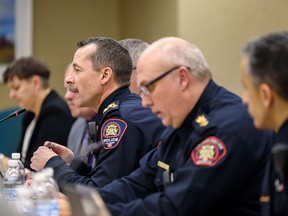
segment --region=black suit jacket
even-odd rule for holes
[[[69,133],[71,127],[74,121],[74,119],[71,115],[70,109],[64,99],[57,94],[53,89],[45,99],[43,103],[37,120],[27,149],[26,156],[24,163],[25,167],[31,169],[30,167],[31,161],[30,161],[33,154],[38,148],[38,147],[43,145],[45,141],[52,141],[66,146]],[[24,114],[22,122],[22,126],[23,126],[21,138],[18,148],[18,152],[21,153],[23,145],[24,137],[27,128],[33,119],[35,114],[29,111]]]

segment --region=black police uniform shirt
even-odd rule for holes
[[[255,129],[252,120],[247,111],[247,107],[243,105],[239,97],[229,92],[212,81],[211,80],[197,103],[180,128],[170,131],[166,134],[172,134],[158,148],[145,155],[140,162],[140,167],[128,176],[115,181],[98,190],[113,215],[138,216],[144,215],[187,216],[193,215],[198,216],[222,215],[229,216],[260,216],[261,206],[259,200],[262,180],[272,143],[272,133]]]
[[[69,168],[60,157],[56,156],[52,158],[46,163],[45,167],[54,167],[54,176],[58,182],[81,183],[93,187],[101,187],[108,183],[112,182],[113,180],[129,174],[134,170],[139,167],[139,161],[143,155],[158,144],[161,135],[165,128],[160,120],[150,109],[144,108],[141,103],[141,97],[131,92],[128,87],[124,87],[117,90],[107,97],[101,105],[97,114],[96,121],[98,126],[96,141],[102,140],[104,147],[99,154],[94,155],[96,164],[93,168],[84,163],[81,163],[75,158]]]
[[[266,171],[265,176],[263,182],[260,200],[262,204],[262,209],[261,216],[288,216],[288,183],[281,179],[275,169],[276,165],[273,160],[271,154],[271,160],[266,166]],[[283,144],[288,145],[288,120],[286,120],[276,134],[273,143],[274,146],[278,144]],[[285,159],[288,160],[288,158]]]

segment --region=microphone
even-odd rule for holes
[[[77,170],[78,173],[82,175],[87,175],[87,173],[91,171],[89,167],[88,169],[87,163],[83,161],[93,152],[95,154],[99,152],[104,147],[104,143],[101,141],[97,141],[99,142],[91,143],[89,146],[89,147],[82,152],[79,157],[74,158],[70,166],[72,169]],[[81,169],[78,168],[81,167]]]
[[[96,122],[94,121],[90,122],[88,122],[88,128],[89,136],[89,140],[93,142],[95,140],[96,136]]]
[[[0,120],[0,123],[3,122],[12,117],[17,116],[22,113],[26,111],[26,109],[25,108],[21,108],[13,112],[4,118]]]
[[[274,165],[276,171],[281,179],[286,183],[288,182],[288,144],[286,143],[276,143],[272,148],[272,153]]]
[[[104,146],[104,143],[101,141],[97,141],[99,142],[95,142],[90,144],[89,145],[86,150],[82,153],[82,158],[85,158],[90,155],[93,151],[93,154],[95,154],[99,152]]]

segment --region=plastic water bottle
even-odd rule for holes
[[[58,216],[59,214],[58,193],[58,186],[53,183],[51,174],[50,174],[45,169],[33,175],[33,181],[30,187],[32,192],[34,195],[34,215],[37,216]]]
[[[49,167],[46,168],[41,171],[42,172],[47,176],[47,178],[49,181],[51,185],[48,186],[52,187],[52,191],[56,192],[58,193],[54,196],[58,196],[59,188],[57,183],[53,176],[54,175],[54,171],[53,168]]]
[[[21,175],[20,179],[24,184],[25,182],[25,169],[24,165],[21,160],[21,158],[20,160],[21,156],[20,153],[12,153],[12,159],[17,160],[18,164],[18,167],[20,171]]]
[[[8,168],[6,172],[5,173],[3,181],[3,197],[9,202],[15,202],[16,204],[17,198],[17,188],[22,185],[23,185],[23,181],[21,180],[22,176],[19,169],[17,160],[13,160],[13,159],[8,161]]]
[[[19,215],[24,216],[34,216],[34,204],[32,195],[31,190],[24,185],[18,188],[17,189],[18,208],[14,210],[17,210]]]
[[[59,188],[57,183],[53,176],[54,175],[54,171],[53,168],[49,167],[46,168],[42,170],[46,176],[49,182],[47,185],[47,187],[50,192],[51,197],[50,204],[50,215],[57,216],[59,215],[59,203],[58,198]]]
[[[4,177],[6,170],[3,162],[4,158],[4,156],[1,152],[0,155],[0,199],[2,198],[3,190],[3,183]]]
[[[3,162],[4,160],[4,156],[5,158],[4,154],[0,153],[0,167],[1,177],[3,178],[6,171],[5,166]]]

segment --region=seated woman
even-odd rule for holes
[[[14,61],[8,65],[3,74],[3,79],[9,90],[9,97],[17,102],[20,107],[26,108],[22,121],[22,134],[18,148],[18,152],[21,153],[23,164],[24,162],[25,167],[30,169],[30,160],[36,150],[47,141],[52,141],[66,145],[69,132],[74,120],[68,106],[63,98],[59,96],[56,92],[49,87],[49,82],[50,70],[44,63],[34,57],[25,57]]]

